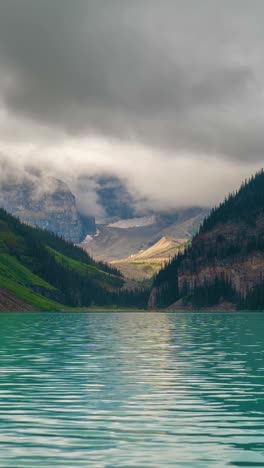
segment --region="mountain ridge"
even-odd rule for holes
[[[229,196],[205,218],[198,234],[194,237],[190,246],[184,253],[180,254],[158,273],[154,281],[149,301],[149,306],[173,307],[205,308],[220,305],[225,302],[233,304],[235,308],[264,308],[264,277],[263,273],[264,269],[264,173],[262,169],[253,177],[243,183],[240,189]]]
[[[123,273],[124,277],[135,279],[143,281],[150,280],[164,265],[167,262],[176,255],[179,251],[183,250],[184,246],[186,245],[187,239],[175,239],[168,236],[164,236],[153,245],[146,250],[142,250],[135,254],[125,259],[113,261],[111,264],[118,268]]]
[[[82,241],[88,234],[94,234],[96,231],[94,218],[80,214],[77,208],[75,197],[65,182],[53,177],[41,177],[30,180],[25,180],[24,182],[3,184],[0,191],[0,206],[23,221],[33,226],[37,226],[55,233],[63,237],[67,240],[77,243]]]
[[[0,283],[2,290],[0,297],[0,308],[5,306],[8,302],[18,311],[24,304],[27,311],[31,307],[35,310],[67,310],[78,307],[101,306],[124,306],[130,303],[135,306],[146,304],[147,294],[142,289],[137,291],[133,287],[130,291],[124,288],[125,280],[117,269],[102,262],[96,262],[82,249],[54,234],[36,227],[32,227],[9,214],[4,210],[0,208]],[[9,294],[9,300],[5,294]]]
[[[205,216],[208,212],[208,209],[196,207],[198,208],[189,208],[166,213],[167,212],[158,213],[154,214],[150,217],[141,217],[143,221],[139,227],[139,218],[130,218],[105,225],[98,226],[98,234],[93,237],[88,236],[81,245],[90,255],[99,260],[104,260],[109,262],[122,260],[136,254],[141,250],[146,250],[158,241],[163,236],[186,239],[191,238],[198,229]]]

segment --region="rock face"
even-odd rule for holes
[[[10,213],[20,218],[23,222],[49,230],[63,237],[67,240],[77,243],[81,242],[88,234],[95,234],[95,220],[91,217],[86,217],[80,214],[77,209],[75,198],[66,184],[60,180],[50,177],[39,179],[39,183],[27,181],[23,183],[8,185],[2,187],[0,205]]]
[[[160,272],[154,283],[149,301],[149,307],[168,306],[174,303],[176,308],[181,305],[196,308],[197,304],[204,309],[215,304],[232,303],[238,308],[255,309],[264,309],[264,172],[262,171],[243,184],[238,192],[229,195],[219,207],[214,209],[201,226],[200,231],[193,239],[190,247],[176,258],[165,268]]]
[[[183,251],[186,245],[187,239],[175,239],[164,235],[159,241],[146,250],[143,250],[125,259],[113,261],[112,264],[120,270],[125,277],[137,280],[142,280],[151,279],[160,269],[163,266],[172,258],[181,251]]]
[[[195,208],[183,209],[168,213],[157,213],[152,215],[120,220],[103,225],[99,225],[99,230],[97,235],[92,238],[88,238],[82,245],[93,257],[99,260],[105,260],[109,262],[126,258],[136,254],[141,250],[147,250],[157,242],[164,236],[179,239],[190,239],[194,232],[198,230],[200,224],[208,212],[205,208]]]
[[[30,305],[19,299],[9,291],[5,290],[7,289],[0,288],[0,312],[19,312],[24,311],[22,312],[30,311],[28,312],[35,311],[37,310],[37,309]]]
[[[98,183],[97,194],[99,203],[103,208],[105,212],[106,218],[111,219],[115,218],[120,219],[127,219],[135,217],[136,215],[135,203],[132,196],[128,191],[122,181],[116,177],[99,177],[96,179],[97,185]]]
[[[178,271],[178,278],[179,292],[181,293],[186,286],[191,290],[198,286],[212,283],[216,277],[223,277],[229,282],[240,297],[245,298],[248,293],[258,284],[264,279],[264,251],[256,249],[250,250],[248,243],[249,239],[257,238],[263,231],[259,228],[264,224],[259,217],[256,227],[254,229],[244,223],[221,225],[206,233],[202,233],[194,239],[192,248],[197,252],[200,252],[195,260],[195,264],[192,264],[191,258],[186,258],[182,263]],[[236,251],[239,245],[239,252]]]

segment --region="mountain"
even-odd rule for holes
[[[76,244],[81,244],[84,249],[97,260],[110,261],[126,258],[148,248],[159,240],[163,236],[169,236],[177,238],[190,238],[197,230],[207,211],[202,208],[193,208],[173,210],[169,212],[158,212],[148,209],[138,211],[138,202],[128,190],[123,182],[115,177],[105,177],[99,176],[95,178],[83,177],[76,186],[78,197],[78,206],[87,206],[87,199],[94,189],[96,192],[95,201],[100,207],[101,217],[95,221],[93,217],[85,216],[78,211],[74,194],[64,182],[56,178],[33,175],[19,183],[11,182],[2,183],[0,189],[0,206],[27,224],[48,230]]]
[[[97,187],[96,193],[98,199],[98,203],[104,210],[106,219],[128,219],[136,216],[137,212],[135,206],[135,201],[133,197],[129,192],[122,181],[118,178],[113,176],[109,177],[98,176],[94,180],[96,181]]]
[[[0,288],[0,312],[17,311],[29,312],[38,310],[35,307],[21,300],[9,291],[2,288]]]
[[[7,184],[2,186],[0,194],[0,206],[10,213],[18,217],[23,221],[33,226],[37,226],[55,233],[63,237],[67,240],[77,243],[82,241],[88,234],[94,234],[96,230],[94,218],[81,215],[77,210],[75,198],[66,184],[60,180],[50,177],[36,179],[17,184]]]
[[[103,306],[109,305],[114,306],[145,306],[147,297],[147,292],[141,289],[136,291],[126,290],[125,280],[117,269],[101,262],[96,262],[84,251],[80,248],[50,232],[35,228],[23,223],[0,208],[0,310],[60,310],[74,307]]]
[[[204,221],[199,232],[193,239],[191,244],[184,253],[180,254],[158,273],[154,281],[149,301],[149,307],[196,308],[218,308],[222,306],[230,308],[264,309],[264,174],[263,170],[243,183],[238,191],[228,196]]]
[[[197,207],[197,208],[180,209],[170,212],[153,212],[145,216],[122,219],[117,219],[106,224],[98,225],[98,231],[96,236],[92,237],[88,236],[83,242],[82,245],[94,258],[111,262],[112,261],[125,259],[136,254],[141,250],[146,250],[160,240],[163,236],[189,240],[198,229],[208,211],[207,209]]]
[[[113,261],[111,264],[117,267],[122,272],[125,277],[141,280],[149,279],[163,267],[165,263],[170,261],[170,259],[183,250],[186,245],[187,239],[175,239],[164,235],[157,243],[145,250],[142,250],[126,259]]]

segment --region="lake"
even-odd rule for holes
[[[0,385],[0,467],[94,467],[215,467],[264,467],[264,313],[147,313],[0,313],[0,360],[1,364]]]

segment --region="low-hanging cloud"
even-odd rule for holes
[[[264,36],[262,21],[264,8],[262,0],[204,0],[198,4],[196,0],[110,0],[106,2],[102,0],[8,0],[0,3],[0,151],[20,174],[29,167],[66,179],[73,188],[78,186],[76,181],[81,175],[113,174],[121,178],[137,198],[159,207],[185,206],[191,204],[211,205],[216,203],[243,178],[262,165],[264,141],[264,69],[262,55]],[[87,191],[87,210],[96,205],[95,191],[92,185]]]

